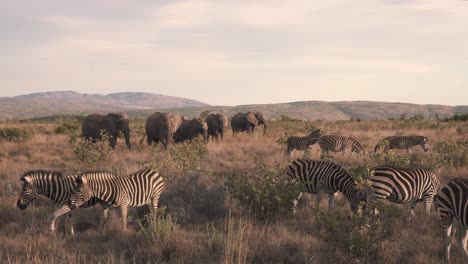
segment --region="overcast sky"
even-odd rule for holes
[[[360,0],[248,1],[235,0],[229,1],[119,1],[66,1],[62,0],[10,1],[0,0],[0,96],[11,96],[36,92],[70,90],[82,93],[149,92],[191,98],[215,105],[231,105],[312,100],[338,101],[345,100],[364,100],[459,105],[468,104],[468,0]]]

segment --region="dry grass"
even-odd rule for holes
[[[54,208],[51,202],[43,199],[34,202],[27,210],[21,211],[15,207],[20,188],[19,176],[29,169],[53,169],[70,173],[85,170],[109,170],[120,173],[129,173],[139,169],[144,165],[155,164],[169,157],[153,153],[162,153],[162,149],[139,145],[143,130],[142,119],[133,123],[132,150],[127,150],[123,140],[119,138],[116,150],[101,160],[90,162],[79,161],[69,140],[70,134],[55,134],[54,129],[60,124],[56,123],[11,122],[0,123],[0,127],[17,127],[34,131],[32,138],[24,142],[0,142],[0,263],[30,262],[35,263],[80,263],[84,262],[109,263],[143,262],[156,263],[348,263],[441,263],[443,258],[442,229],[436,215],[426,216],[419,205],[416,210],[417,218],[409,223],[405,222],[406,210],[403,206],[387,205],[388,217],[385,221],[385,237],[377,241],[375,252],[358,256],[334,237],[327,237],[322,221],[329,223],[346,224],[349,211],[347,202],[340,195],[335,213],[331,214],[312,208],[312,195],[306,195],[296,215],[284,215],[268,221],[256,220],[241,210],[230,197],[224,185],[226,178],[231,172],[255,168],[259,162],[269,165],[286,166],[289,160],[284,147],[276,142],[287,131],[297,134],[305,134],[311,126],[321,128],[326,133],[336,133],[357,138],[370,153],[375,144],[383,137],[397,134],[420,134],[429,137],[431,149],[427,154],[416,147],[408,159],[435,165],[439,178],[444,183],[455,177],[467,177],[468,149],[467,136],[468,124],[452,122],[444,123],[426,120],[410,121],[322,122],[274,122],[265,136],[259,131],[251,135],[227,133],[224,141],[219,143],[208,142],[206,154],[188,170],[169,166],[161,167],[161,173],[168,183],[160,202],[172,218],[158,221],[165,221],[154,230],[143,230],[132,211],[128,232],[118,231],[119,220],[114,216],[111,225],[100,227],[101,210],[100,206],[76,211],[73,218],[77,233],[75,237],[65,236],[63,222],[59,227],[59,233],[55,235],[49,233],[48,220]],[[367,166],[373,162],[369,155],[345,154],[335,154],[333,159],[347,169]],[[437,153],[434,147],[448,140],[462,142],[452,153]],[[463,161],[456,166],[449,164],[442,166],[441,159],[442,155],[450,155]],[[456,246],[452,250],[453,263],[462,263],[460,247]],[[320,154],[316,145],[311,152],[312,158],[318,159]],[[148,235],[148,231],[152,234],[166,234],[164,239]],[[323,199],[322,209],[326,207],[327,199]],[[295,153],[295,157],[300,157],[302,153]],[[173,154],[185,147],[180,146]]]

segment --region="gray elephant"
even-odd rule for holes
[[[262,112],[249,112],[247,113],[238,113],[232,117],[231,121],[231,125],[233,133],[243,132],[245,131],[248,133],[253,133],[255,126],[262,125],[264,126],[264,131],[268,130],[267,129],[267,124]]]
[[[210,114],[210,115],[206,117],[206,121],[208,128],[207,132],[209,138],[210,136],[217,141],[220,139],[222,140],[224,135],[225,129],[227,126],[227,116],[223,114]]]
[[[184,119],[180,115],[168,113],[157,112],[147,118],[146,123],[145,129],[145,134],[140,141],[140,145],[143,141],[146,135],[148,144],[150,146],[153,142],[157,144],[161,141],[166,150],[167,146],[172,142],[173,136],[177,129],[182,123]]]
[[[195,136],[200,135],[198,134],[202,135],[206,143],[208,134],[207,136],[208,127],[206,122],[204,122],[199,118],[195,118],[191,120],[184,120],[174,135],[174,141],[177,142],[181,142],[187,140],[192,140]]]
[[[127,147],[131,150],[130,136],[129,119],[127,115],[125,114],[110,113],[106,115],[92,114],[85,117],[82,123],[82,135],[85,139],[90,140],[93,142],[96,142],[96,140],[101,140],[101,132],[106,133],[109,138],[110,145],[113,149],[115,147],[119,133],[119,131],[122,131],[125,137]]]

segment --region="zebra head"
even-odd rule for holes
[[[77,186],[75,190],[75,191],[70,198],[68,205],[71,210],[75,209],[79,207],[85,203],[90,199],[92,198],[92,191],[87,182],[87,180],[85,176],[81,175],[76,178],[76,180]]]
[[[322,135],[321,129],[319,129],[312,131],[309,135],[309,137],[313,138],[317,138],[317,139],[321,137]]]
[[[362,209],[364,210],[365,209],[367,204],[366,195],[361,192],[357,191],[351,196],[350,203],[351,211],[356,212],[359,208],[360,205],[362,205]]]
[[[17,201],[17,207],[22,210],[24,210],[28,207],[29,203],[33,201],[38,198],[39,194],[38,195],[37,185],[34,180],[29,174],[26,174],[22,176],[21,180],[23,183],[22,189],[19,197]]]
[[[429,149],[428,139],[427,137],[423,137],[423,138],[420,145],[426,153]]]

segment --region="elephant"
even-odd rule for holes
[[[255,126],[262,125],[264,126],[264,132],[266,132],[267,128],[267,124],[262,112],[249,112],[247,113],[238,113],[232,117],[231,121],[231,125],[233,133],[243,132],[245,131],[248,133],[253,133]]]
[[[82,135],[85,139],[90,140],[94,142],[101,139],[101,131],[104,131],[108,135],[111,148],[115,149],[115,147],[120,130],[124,133],[125,138],[128,149],[131,149],[130,136],[129,119],[126,114],[108,113],[107,115],[93,114],[89,115],[85,117],[82,123]]]
[[[150,145],[154,142],[156,145],[160,140],[166,150],[168,146],[171,143],[173,136],[177,129],[182,123],[184,119],[179,115],[175,114],[167,113],[156,112],[147,118],[146,123],[146,130],[145,134],[140,141],[140,145],[143,142],[145,135],[147,138],[148,145]]]
[[[210,114],[210,115],[206,117],[206,122],[208,127],[208,131],[207,132],[209,138],[210,136],[213,138],[217,141],[220,139],[222,140],[224,135],[225,129],[227,125],[228,120],[226,115],[222,114]]]
[[[208,130],[208,126],[206,122],[204,122],[199,118],[194,118],[191,120],[184,120],[174,135],[174,141],[177,142],[181,142],[187,140],[192,140],[195,136],[199,135],[197,134],[203,135],[204,140],[206,143],[208,136],[207,132]]]

